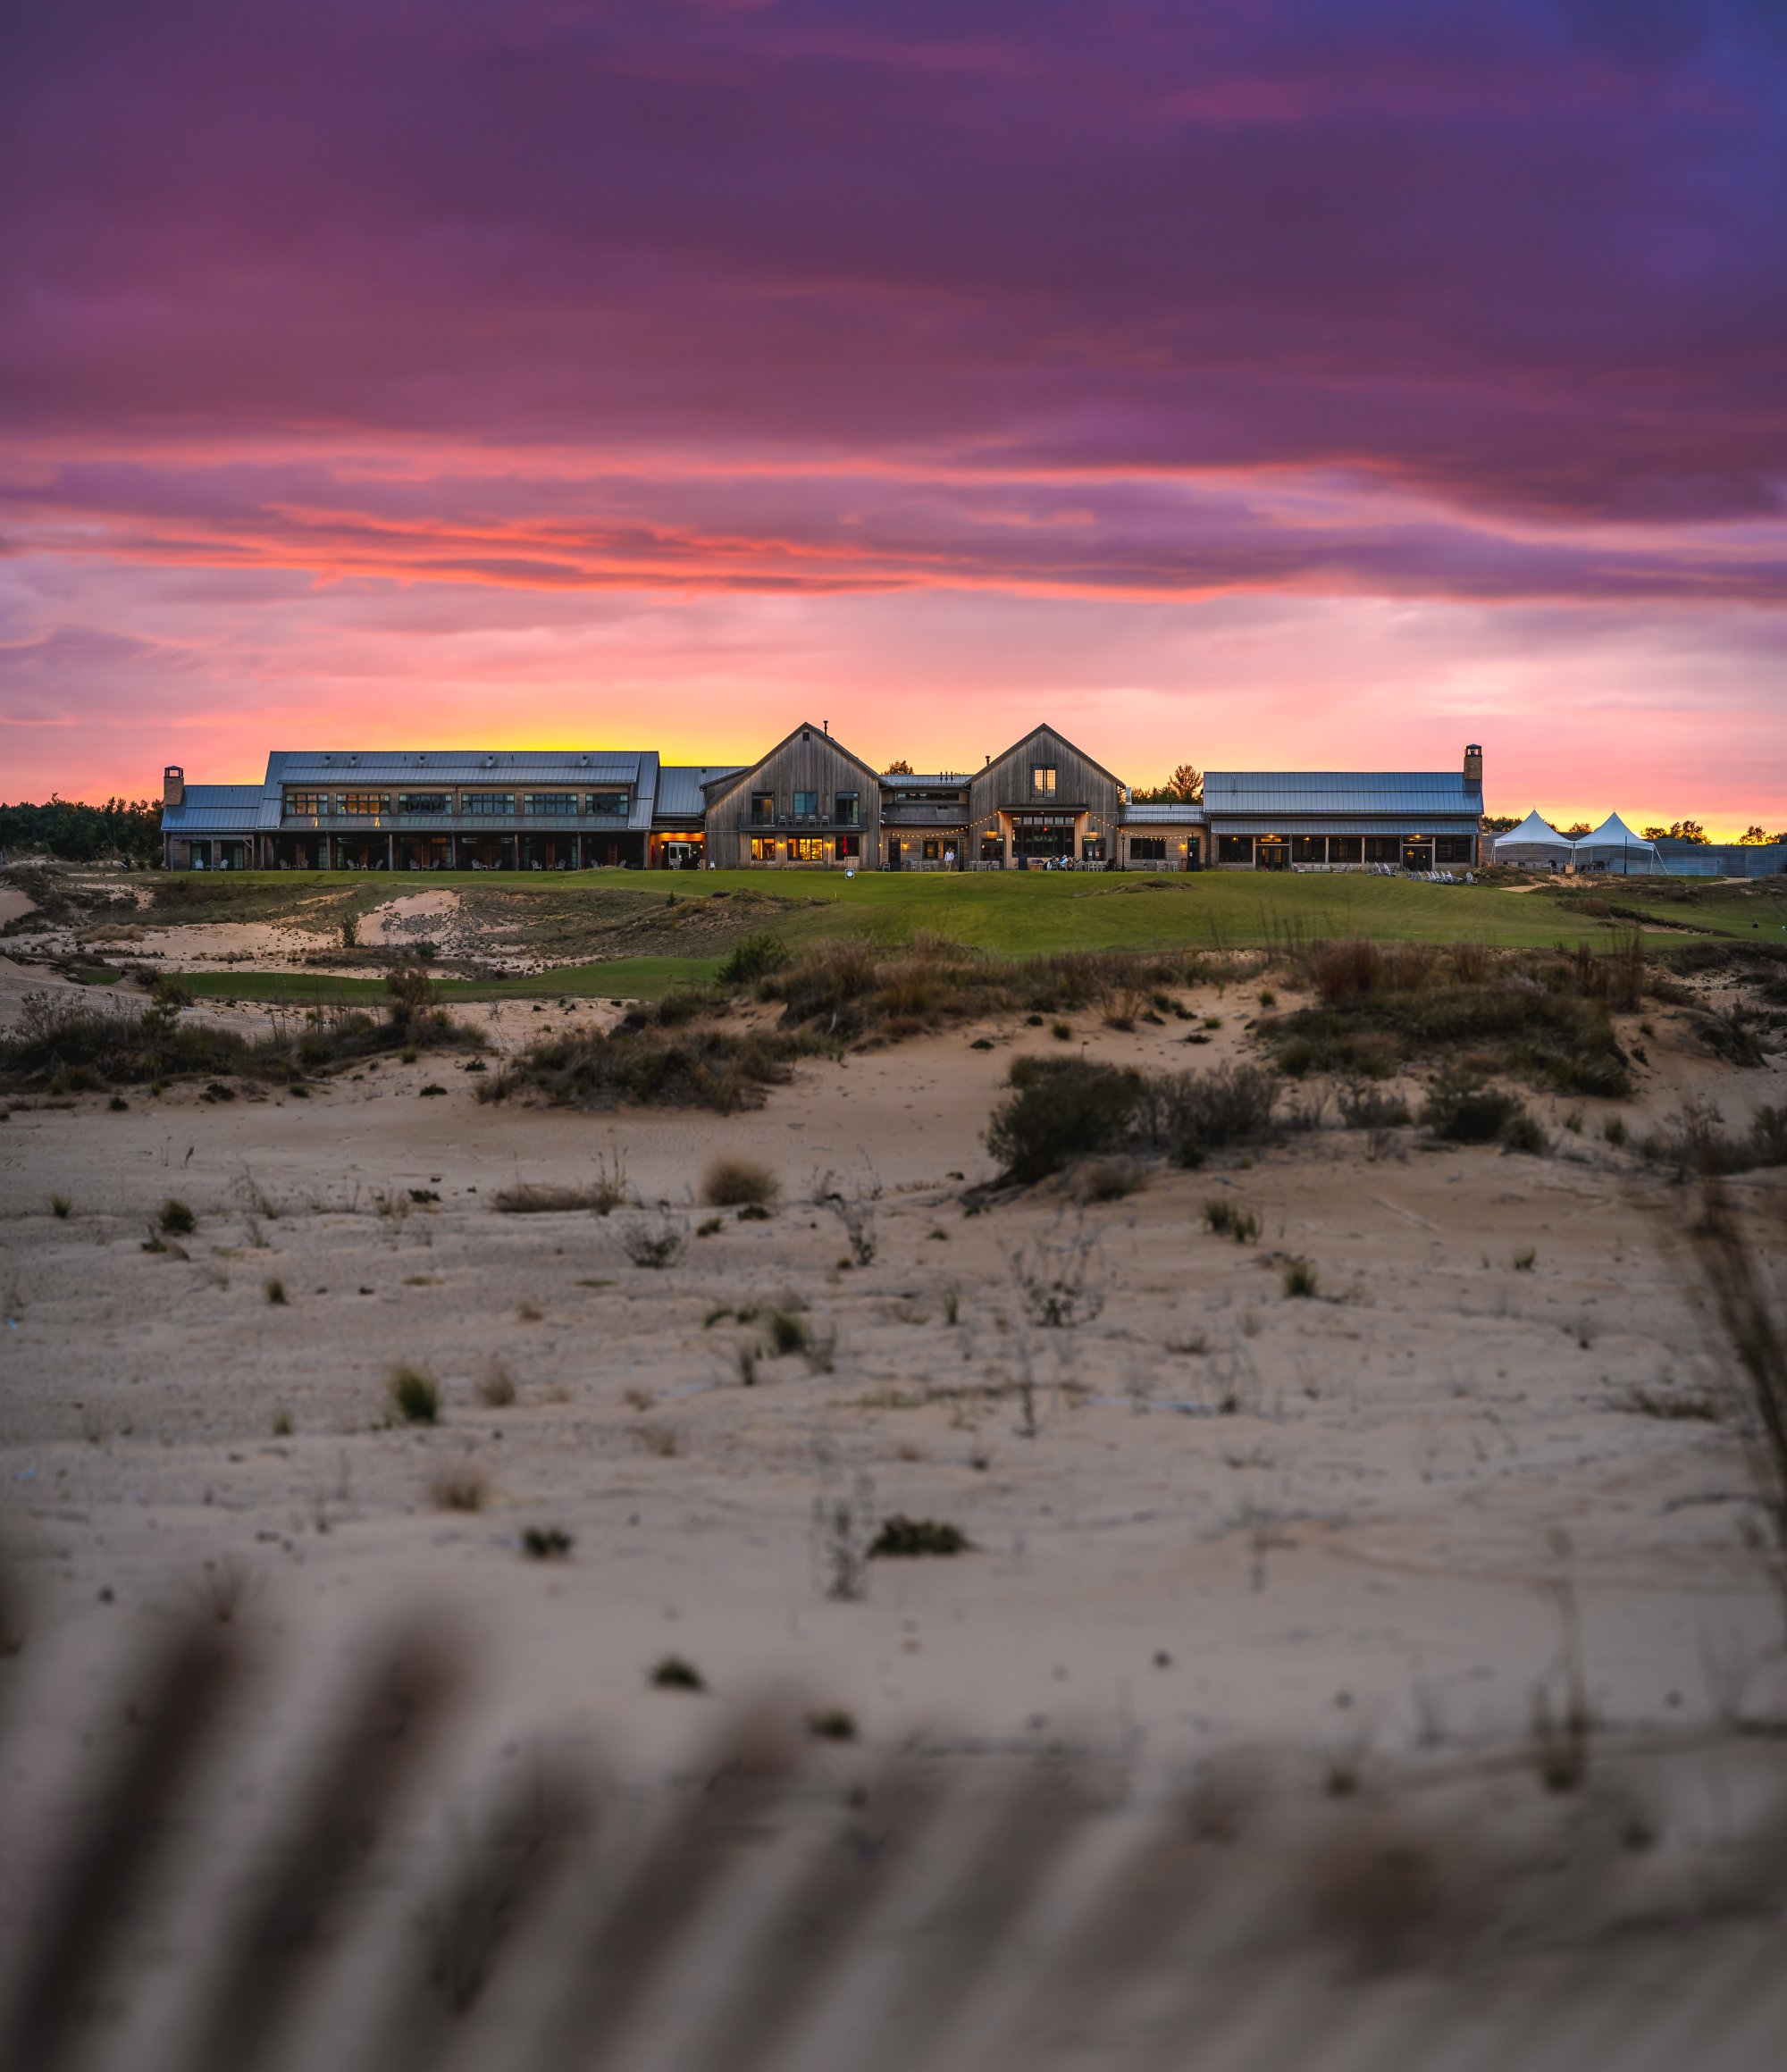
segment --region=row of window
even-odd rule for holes
[[[779,843],[774,837],[753,836],[750,841],[750,853],[752,862],[777,862],[779,850],[785,850],[785,860],[792,863],[823,863],[828,860],[827,848],[834,848],[836,860],[843,862],[860,860],[860,835],[838,835],[831,843],[819,836],[793,836]]]
[[[405,815],[446,816],[457,812],[471,818],[515,817],[518,795],[489,792],[431,792],[396,794],[397,812]],[[387,818],[392,811],[392,793],[356,790],[336,793],[316,791],[289,791],[284,795],[287,816],[319,818],[334,816]],[[575,817],[580,813],[596,818],[625,819],[629,810],[629,795],[625,790],[585,793],[561,792],[520,794],[520,810],[530,818]]]
[[[1282,837],[1220,835],[1215,844],[1218,863],[1252,863],[1258,860],[1299,864],[1402,864],[1412,849],[1423,860],[1430,845],[1435,865],[1470,864],[1472,843],[1467,835],[1412,836],[1305,835]],[[1140,841],[1131,841],[1131,853],[1138,857],[1164,851],[1145,850]]]
[[[852,826],[860,825],[860,793],[855,791],[834,793],[830,820],[833,825]],[[818,822],[820,818],[818,791],[796,789],[791,795],[790,817],[796,821]],[[773,791],[753,792],[751,801],[751,820],[753,825],[773,825],[777,821],[776,795]]]

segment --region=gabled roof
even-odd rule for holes
[[[818,725],[804,722],[794,727],[755,762],[708,781],[704,786],[709,806],[717,802],[740,784],[746,781],[798,736],[805,733],[819,736],[826,744],[877,784],[882,781],[879,773]]]
[[[1535,808],[1518,826],[1494,837],[1493,845],[1498,851],[1505,845],[1511,847],[1548,847],[1567,851],[1574,848],[1572,840],[1559,834],[1543,819]]]
[[[970,782],[979,782],[1011,756],[1025,748],[1040,735],[1046,735],[1076,756],[1120,788],[1124,788],[1122,780],[1090,756],[1048,723],[1043,721],[1010,744],[1006,750],[993,756],[981,771],[971,773]]]
[[[162,833],[172,835],[252,834],[259,824],[263,791],[260,785],[188,784],[181,805],[164,807],[161,822]]]
[[[1481,815],[1481,792],[1466,786],[1462,772],[1357,772],[1211,771],[1204,777],[1204,809],[1209,817],[1284,813],[1344,815]]]

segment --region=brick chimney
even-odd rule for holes
[[[164,773],[164,809],[172,809],[181,807],[184,801],[185,786],[183,770],[180,766],[165,766]]]
[[[1468,744],[1464,751],[1463,774],[1465,789],[1481,792],[1482,785],[1482,750],[1479,744]]]

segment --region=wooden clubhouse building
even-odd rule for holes
[[[1457,773],[1210,772],[1201,803],[1137,803],[1123,781],[1045,724],[972,773],[880,774],[831,736],[826,725],[802,724],[749,767],[667,765],[651,751],[273,752],[261,785],[189,785],[180,766],[164,770],[163,831],[170,869],[573,870],[608,867],[960,870],[1048,868],[1141,869],[1460,870],[1479,861],[1482,751],[1469,746]]]

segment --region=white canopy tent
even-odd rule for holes
[[[1536,809],[1516,827],[1493,839],[1494,862],[1545,869],[1562,869],[1573,860],[1575,845],[1543,820]]]
[[[1575,861],[1579,870],[1602,871],[1618,874],[1655,874],[1662,868],[1655,843],[1632,832],[1616,813],[1611,813],[1600,826],[1574,843]]]

